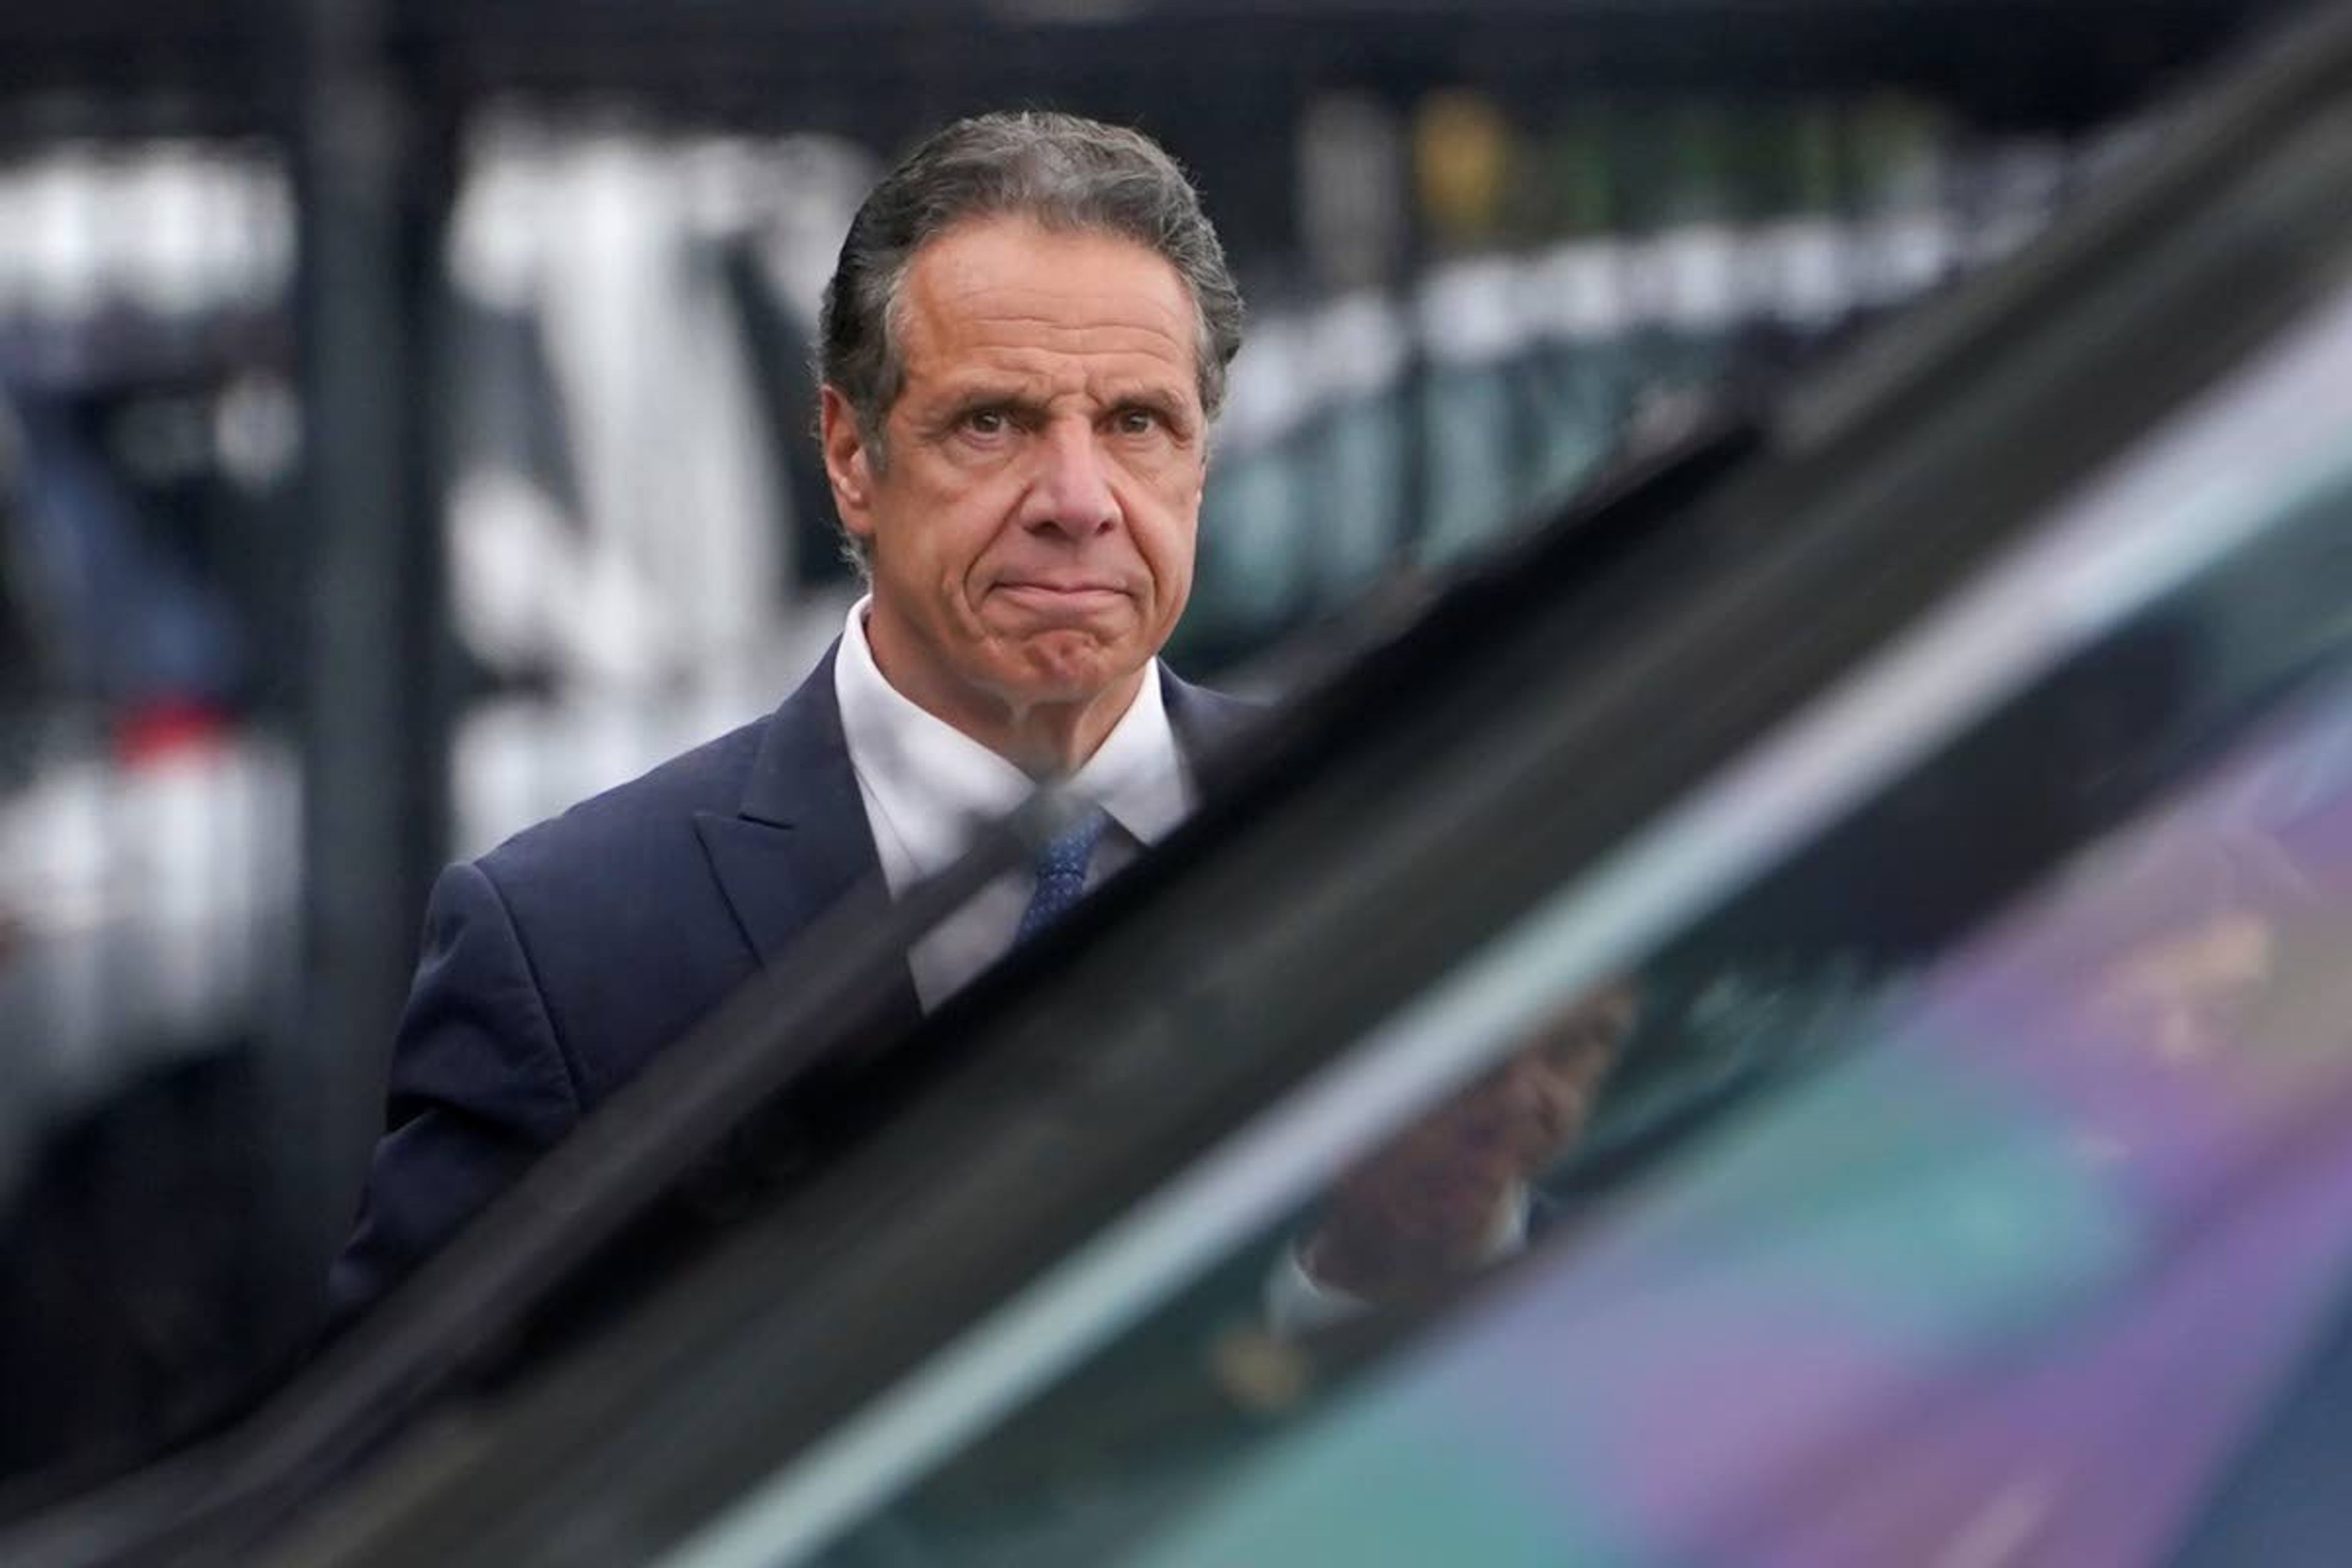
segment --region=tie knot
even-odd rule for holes
[[[1037,851],[1034,863],[1039,876],[1066,874],[1074,869],[1082,875],[1089,864],[1093,850],[1108,826],[1108,817],[1098,807],[1087,812],[1075,824],[1044,844]]]
[[[1022,920],[1016,940],[1026,940],[1065,914],[1082,899],[1093,851],[1109,823],[1106,813],[1096,807],[1038,848],[1033,861],[1036,889]]]

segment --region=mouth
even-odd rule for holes
[[[1113,607],[1129,597],[1123,588],[1099,582],[1076,582],[1064,583],[1017,581],[999,584],[994,591],[1018,605],[1034,610],[1063,615],[1092,612]]]

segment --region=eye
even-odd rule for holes
[[[1163,420],[1157,412],[1142,406],[1130,406],[1118,410],[1114,416],[1114,427],[1120,434],[1129,436],[1145,436],[1156,433],[1163,426]]]
[[[984,437],[992,437],[1001,434],[1009,428],[1010,420],[1003,409],[984,408],[971,411],[964,416],[963,426],[969,433]]]

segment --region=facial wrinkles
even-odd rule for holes
[[[917,309],[934,321],[959,321],[981,334],[994,330],[1085,337],[1098,333],[1136,334],[1153,341],[1155,350],[1183,364],[1191,359],[1190,300],[1171,271],[1162,281],[1165,286],[1140,290],[1126,284],[1115,289],[1089,288],[1084,275],[1089,266],[1083,249],[1072,258],[1070,270],[1077,274],[1050,289],[1000,283],[977,275],[979,265],[943,267],[937,277],[917,279]],[[924,311],[922,306],[935,301],[940,309]]]
[[[1026,668],[1042,647],[1031,605],[996,601],[995,584],[1074,572],[1115,581],[1130,595],[1124,616],[1103,611],[1086,629],[1107,648],[1129,643],[1147,658],[1189,595],[1192,509],[1198,503],[1206,432],[1193,363],[1197,331],[1190,295],[1171,269],[1138,276],[1135,248],[1117,240],[1035,246],[1036,233],[1015,226],[999,235],[975,233],[919,262],[908,279],[901,344],[906,374],[892,418],[908,459],[896,480],[910,540],[934,540],[904,559],[927,584],[933,618],[915,617],[902,629],[952,666],[954,642],[1000,650],[971,668]],[[1101,532],[1036,528],[1036,485],[1081,440],[1121,514],[1122,525]],[[995,404],[1020,416],[1003,440],[974,440],[964,416]],[[1115,416],[1129,406],[1166,412],[1170,424],[1157,437],[1119,429]],[[1052,288],[1005,279],[1011,268],[1054,283]]]
[[[1056,248],[1053,288],[1003,281],[1003,248],[1034,237],[1035,231],[1017,226],[1000,233],[974,235],[971,247],[939,253],[931,268],[918,267],[909,279],[911,312],[941,361],[951,365],[961,353],[1007,344],[1087,354],[1098,351],[1134,353],[1155,358],[1180,375],[1190,374],[1193,348],[1191,297],[1172,270],[1162,265],[1144,289],[1135,286],[1131,246],[1100,237],[1071,237]],[[1091,275],[1113,268],[1116,283],[1104,287]]]
[[[974,356],[962,372],[928,394],[912,417],[919,438],[937,443],[953,433],[963,414],[1002,402],[1025,411],[1039,410],[1054,420],[1082,419],[1089,425],[1131,406],[1165,416],[1168,449],[1186,451],[1198,444],[1199,422],[1192,404],[1150,361],[1132,354],[1054,355],[1008,349]]]
[[[919,419],[928,436],[940,435],[968,402],[992,395],[1009,395],[1024,402],[1043,405],[1055,416],[1105,414],[1129,401],[1167,411],[1183,445],[1197,437],[1199,416],[1183,380],[1181,363],[1159,351],[1168,340],[1157,331],[1067,334],[1066,340],[1039,344],[1034,332],[977,332],[961,353],[939,356],[953,369],[919,365],[916,378],[923,387]]]
[[[941,500],[971,500],[975,475],[995,470],[1008,506],[1025,476],[1013,442],[994,449],[966,449],[957,442],[962,415],[998,397],[1043,409],[1049,420],[1085,419],[1089,425],[1129,404],[1163,410],[1171,417],[1169,436],[1162,443],[1098,440],[1096,454],[1115,490],[1129,479],[1146,488],[1148,495],[1121,494],[1120,502],[1181,508],[1197,493],[1202,417],[1190,384],[1189,346],[1181,306],[1156,312],[1162,320],[1106,321],[1115,304],[1139,314],[1134,294],[1066,294],[1025,289],[985,289],[945,293],[966,309],[934,311],[942,301],[919,297],[908,357],[910,394],[900,405],[917,441],[949,459],[925,488]],[[1026,301],[1043,302],[1039,310],[1017,308]],[[1078,321],[1055,319],[1065,310]],[[982,302],[998,308],[981,314]]]

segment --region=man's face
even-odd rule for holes
[[[875,595],[866,632],[885,675],[911,699],[977,734],[1024,722],[1036,708],[1101,709],[1115,720],[1178,619],[1190,590],[1207,426],[1196,387],[1196,320],[1190,293],[1170,263],[1134,242],[1097,233],[1053,233],[1024,219],[980,219],[948,231],[918,250],[902,288],[897,335],[904,368],[903,390],[886,418],[883,461],[865,443],[843,398],[825,389],[823,425],[828,472],[845,525],[868,547]]]

